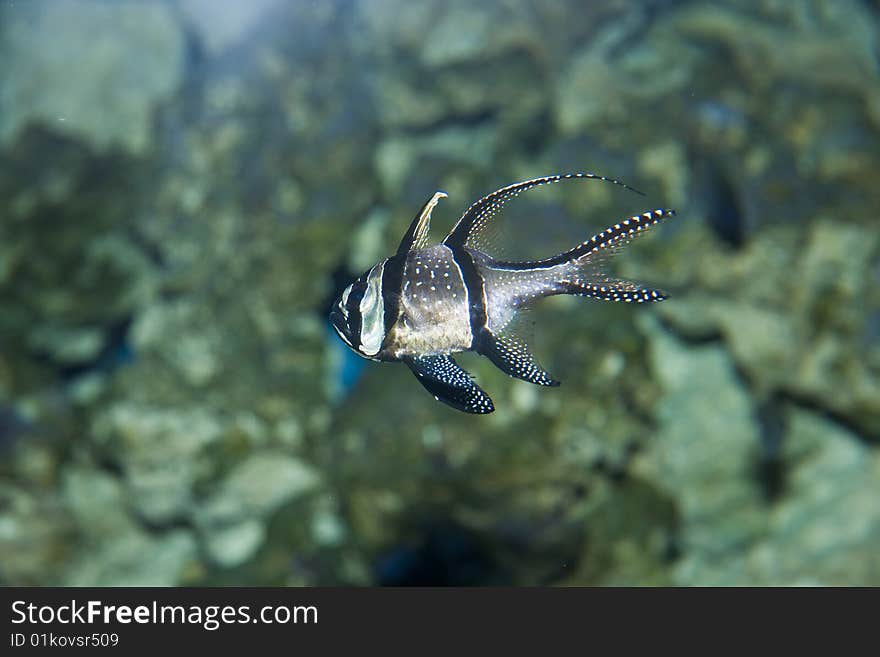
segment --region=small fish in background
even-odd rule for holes
[[[431,213],[445,193],[437,191],[414,218],[393,257],[385,258],[347,287],[331,309],[330,322],[343,341],[358,355],[375,361],[402,361],[408,365],[422,385],[439,401],[469,413],[482,414],[494,412],[494,402],[452,358],[454,352],[473,351],[486,357],[508,375],[542,386],[560,385],[535,360],[526,345],[508,330],[517,312],[541,297],[563,294],[582,296],[600,300],[642,303],[664,300],[665,293],[632,282],[611,278],[602,271],[605,260],[646,230],[676,213],[662,208],[624,219],[568,251],[543,260],[516,262],[497,260],[486,253],[485,228],[508,201],[535,186],[570,180],[601,180],[633,190],[622,182],[590,173],[569,173],[532,179],[501,188],[471,205],[440,244],[426,247]]]

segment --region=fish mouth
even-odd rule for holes
[[[343,341],[349,346],[352,344],[346,334],[347,323],[341,311],[337,308],[333,308],[329,314],[329,320],[334,329]]]

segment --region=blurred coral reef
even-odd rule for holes
[[[880,184],[880,9],[858,0],[807,0],[534,2],[523,0],[261,2],[0,1],[0,562],[0,583],[32,585],[375,584],[880,585]],[[462,357],[497,402],[495,415],[467,417],[432,401],[403,367],[354,362],[326,324],[326,305],[347,279],[392,251],[415,211],[436,188],[450,193],[435,212],[435,238],[478,196],[516,180],[566,170],[592,170],[620,178],[649,193],[646,199],[596,185],[537,193],[511,209],[507,233],[532,256],[546,256],[629,213],[668,205],[679,217],[614,263],[624,275],[668,289],[674,298],[651,309],[556,298],[531,312],[534,350],[563,385],[550,391],[509,379],[481,359]]]

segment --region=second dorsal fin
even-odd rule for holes
[[[417,250],[425,247],[430,226],[431,213],[441,198],[447,197],[446,193],[438,190],[425,204],[417,215],[413,219],[409,228],[402,239],[397,250],[397,255],[405,254],[412,250]]]
[[[540,367],[524,342],[510,336],[496,336],[487,329],[479,336],[475,347],[476,351],[490,359],[494,365],[510,376],[538,385],[547,386],[559,386],[559,381],[555,380],[545,371]]]
[[[504,206],[506,202],[516,197],[522,192],[534,187],[566,180],[598,180],[612,183],[643,195],[642,193],[618,180],[596,174],[583,172],[576,172],[547,176],[524,181],[507,186],[497,190],[473,203],[461,217],[442,243],[452,246],[473,246],[474,239],[480,234],[490,221]]]

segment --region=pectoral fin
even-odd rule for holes
[[[487,330],[482,333],[475,346],[476,351],[490,359],[495,366],[510,376],[538,385],[547,386],[557,386],[561,383],[555,380],[539,366],[525,344],[515,338],[496,336]]]
[[[426,356],[404,360],[420,382],[437,400],[447,404],[460,411],[477,414],[486,414],[494,411],[494,405],[488,395],[474,383],[469,374],[463,369],[448,355]]]

